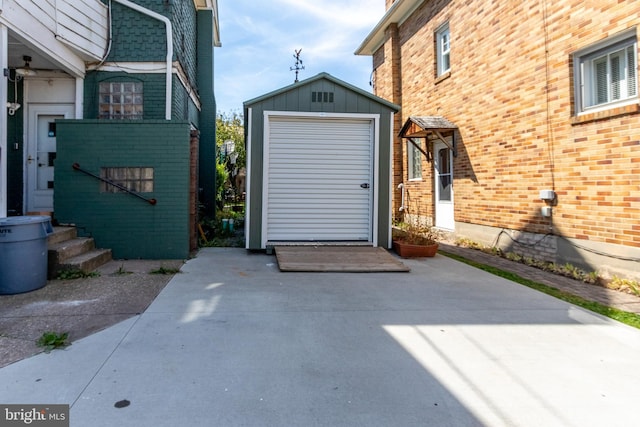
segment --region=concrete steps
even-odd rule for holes
[[[95,248],[95,242],[93,238],[77,237],[77,231],[75,227],[54,227],[54,232],[48,238],[48,275],[49,279],[55,278],[61,271],[68,270],[80,270],[86,273],[93,271],[99,267],[112,259],[111,249],[99,249]]]

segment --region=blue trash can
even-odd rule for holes
[[[47,281],[48,253],[47,238],[53,231],[50,216],[15,216],[17,217],[0,218],[0,294],[14,294],[27,292],[44,287]]]

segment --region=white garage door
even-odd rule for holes
[[[263,230],[267,241],[372,241],[372,164],[374,132],[372,119],[319,118],[279,116],[268,116],[268,137],[265,143],[265,196]]]

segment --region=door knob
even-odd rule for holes
[[[369,183],[364,183],[360,184],[360,187],[364,189],[366,189],[370,188],[370,187]]]

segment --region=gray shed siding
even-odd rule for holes
[[[248,203],[246,229],[247,249],[261,249],[262,241],[263,172],[264,150],[264,111],[320,113],[377,114],[381,117],[378,122],[379,145],[378,160],[378,188],[376,188],[378,200],[378,220],[377,229],[373,231],[378,240],[378,246],[389,248],[391,244],[390,228],[391,224],[391,202],[392,116],[399,110],[397,106],[338,80],[325,73],[255,99],[245,102],[245,133],[248,157]],[[333,102],[312,102],[312,92],[333,92]]]

